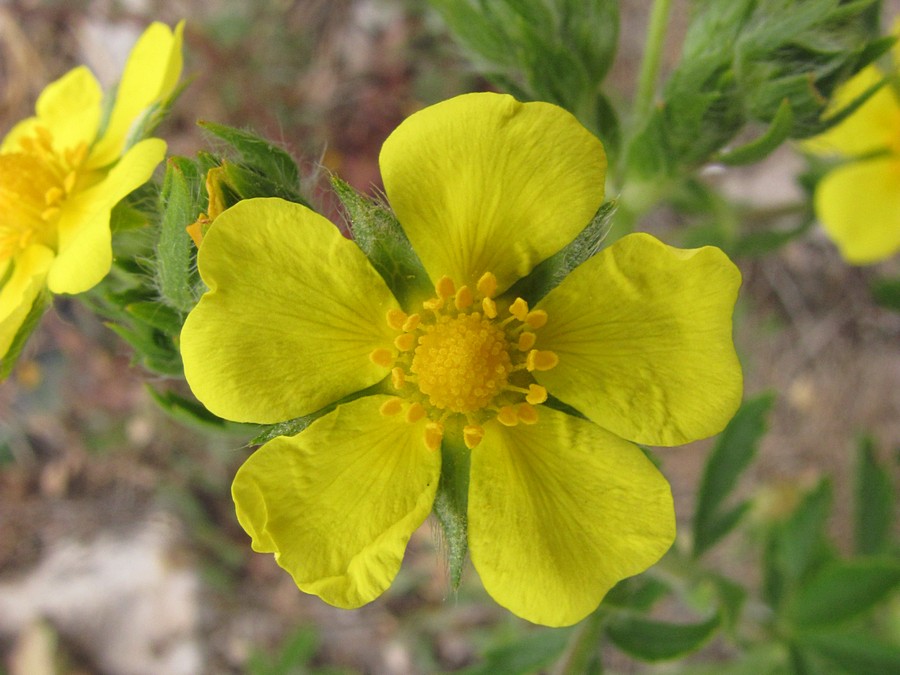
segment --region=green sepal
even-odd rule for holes
[[[331,182],[334,190],[346,210],[354,240],[381,276],[402,305],[409,306],[413,304],[412,300],[420,296],[427,297],[432,291],[432,285],[424,268],[413,250],[405,233],[389,207],[377,200],[358,193],[351,185],[332,175]]]
[[[162,203],[163,217],[156,252],[156,278],[159,291],[163,300],[172,307],[182,313],[188,313],[197,302],[199,279],[196,269],[196,255],[195,248],[186,228],[196,221],[203,206],[199,199],[203,191],[201,187],[202,179],[199,169],[193,161],[180,157],[172,157],[168,160],[162,193]]]
[[[606,633],[612,642],[621,650],[640,660],[653,662],[674,659],[695,651],[704,645],[713,636],[720,624],[720,617],[716,615],[698,623],[671,623],[650,619],[638,614],[623,611],[611,617],[606,627]]]
[[[767,130],[760,136],[752,141],[734,149],[718,154],[714,161],[733,166],[755,163],[761,161],[779,147],[783,142],[789,138],[794,126],[794,116],[789,99],[784,98]]]
[[[12,371],[18,360],[30,336],[36,329],[42,317],[52,303],[52,294],[44,287],[33,302],[25,319],[18,330],[5,354],[0,357],[0,381],[6,379]]]
[[[531,304],[535,304],[555,287],[573,270],[602,249],[604,240],[610,229],[612,219],[617,207],[617,202],[612,200],[602,204],[588,225],[581,231],[577,237],[562,249],[537,265],[530,274],[516,282],[506,293],[511,297],[521,297]]]
[[[443,535],[443,542],[446,548],[451,589],[455,591],[459,587],[468,552],[467,533],[467,510],[470,462],[470,450],[452,434],[445,435],[441,450],[442,456],[441,475],[433,507],[433,511],[441,526]]]
[[[282,182],[272,179],[258,171],[236,163],[224,160],[221,165],[225,179],[225,185],[235,193],[237,200],[261,197],[276,197],[312,208],[307,200],[294,188]]]
[[[178,422],[206,431],[212,431],[236,435],[248,436],[259,427],[255,425],[238,423],[224,420],[212,414],[201,404],[194,399],[181,396],[171,391],[161,391],[147,384],[147,391],[158,406]]]
[[[854,537],[856,553],[867,555],[887,553],[891,545],[896,496],[892,483],[891,474],[878,464],[874,442],[870,437],[865,437],[860,440],[858,448],[855,489]]]
[[[759,444],[767,428],[766,417],[774,401],[774,394],[764,394],[744,403],[719,437],[706,464],[700,485],[694,521],[693,544],[693,556],[700,556],[734,527],[749,507],[749,502],[744,502],[727,509],[722,505],[731,493],[738,479],[757,453]]]
[[[300,188],[299,170],[295,162],[289,153],[257,135],[250,132],[207,121],[199,121],[197,125],[225,141],[237,151],[246,165],[279,184],[296,191]]]

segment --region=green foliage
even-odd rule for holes
[[[840,631],[836,632],[822,633],[804,636],[802,644],[826,659],[839,668],[839,672],[851,675],[883,675],[900,672],[900,648],[895,644],[890,644],[864,633]]]
[[[28,339],[37,327],[42,317],[52,303],[52,295],[46,290],[42,290],[37,296],[33,302],[24,321],[18,330],[5,354],[0,355],[0,382],[9,376],[17,362]]]
[[[749,507],[749,501],[744,501],[734,506],[726,508],[722,505],[732,491],[739,477],[753,459],[766,429],[765,418],[774,401],[774,395],[766,394],[745,402],[719,438],[707,462],[699,490],[694,520],[693,555],[699,556],[735,527]]]
[[[546,629],[530,632],[521,638],[492,649],[485,654],[483,662],[477,666],[460,671],[461,675],[525,675],[537,672],[553,663],[565,650],[572,633],[571,629]]]
[[[619,10],[617,0],[595,0],[591,2],[576,0],[429,0],[473,59],[477,68],[489,79],[521,100],[541,100],[555,103],[571,111],[612,149],[618,145],[618,121],[613,109],[600,87],[615,57],[619,25]]]
[[[721,623],[717,615],[697,623],[672,623],[653,620],[639,615],[618,614],[607,624],[606,633],[612,642],[620,649],[636,658],[646,661],[658,661],[675,659],[697,650],[711,638]]]
[[[199,297],[199,278],[196,271],[195,251],[186,228],[197,219],[203,207],[201,200],[201,185],[202,177],[196,164],[187,158],[171,157],[168,162],[162,191],[163,215],[156,251],[156,276],[160,294],[164,302],[182,314],[190,312]],[[180,329],[180,324],[169,334],[176,334]]]
[[[896,312],[900,312],[900,278],[886,278],[884,279],[878,279],[872,282],[871,292],[874,299],[881,306]]]
[[[857,453],[855,527],[855,543],[857,553],[865,555],[887,553],[896,547],[896,542],[891,541],[892,527],[896,504],[896,498],[890,474],[879,465],[876,459],[876,451],[873,439],[866,437],[860,441]]]
[[[433,507],[433,511],[441,526],[443,536],[442,540],[446,548],[451,587],[455,591],[460,584],[468,550],[467,528],[468,496],[470,457],[469,450],[462,445],[453,444],[445,440],[442,449],[441,475]]]

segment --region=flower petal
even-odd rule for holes
[[[378,409],[390,397],[376,396],[354,400],[319,419],[297,436],[276,438],[255,452],[238,471],[232,489],[239,522],[252,538],[254,551],[275,553],[277,563],[291,574],[299,588],[341,608],[354,608],[370,602],[386,590],[399,570],[408,540],[430,513],[440,474],[441,453],[428,450],[424,443],[424,420],[409,425],[402,416],[384,417]]]
[[[0,289],[0,360],[7,353],[17,333],[26,319],[34,301],[40,292],[53,259],[53,252],[47,247],[40,245],[31,245],[15,258],[14,265],[9,277]],[[4,269],[4,275],[9,269]]]
[[[92,167],[104,166],[116,160],[122,152],[133,123],[150,105],[165,100],[173,91],[182,70],[182,55],[183,21],[173,30],[163,23],[154,22],[143,33],[131,51],[117,91],[114,105],[102,137],[92,151],[89,162]]]
[[[374,364],[368,357],[375,348],[391,348],[395,334],[386,323],[387,310],[398,307],[395,298],[356,245],[343,237],[332,223],[305,207],[278,199],[253,199],[240,202],[218,217],[203,240],[198,259],[201,276],[210,289],[187,318],[182,335],[182,352],[186,377],[195,395],[215,414],[235,421],[272,423],[307,414],[383,379],[390,369]]]
[[[672,248],[644,233],[626,236],[580,266],[536,306],[549,314],[549,321],[538,333],[538,348],[555,352],[560,362],[552,370],[535,373],[536,378],[551,394],[574,406],[599,425],[628,440],[655,445],[676,445],[720,432],[737,409],[742,395],[742,374],[732,341],[732,313],[740,282],[740,273],[723,252],[713,246],[688,251]]]
[[[4,139],[0,151],[7,152],[16,151],[20,138],[33,135],[36,127],[40,126],[50,131],[55,149],[59,151],[76,147],[83,142],[88,148],[95,140],[102,113],[102,91],[94,75],[85,66],[79,66],[46,87],[38,98],[36,105],[36,116],[23,120],[16,125]]]
[[[895,142],[897,130],[900,126],[900,101],[893,87],[888,83],[875,92],[866,102],[844,120],[827,131],[802,143],[803,148],[817,154],[835,154],[847,156],[857,156],[892,147]],[[837,90],[829,106],[828,115],[839,112],[870,88],[883,80],[884,74],[875,66],[868,66]]]
[[[59,238],[59,251],[48,276],[48,286],[53,293],[81,293],[95,286],[109,271],[112,260],[110,222],[110,211],[120,200],[149,180],[155,168],[164,159],[166,143],[159,139],[145,139],[131,148],[101,182],[73,196],[64,203],[58,224]]]
[[[637,447],[587,421],[544,407],[535,426],[505,427],[495,421],[486,424],[484,440],[472,451],[468,511],[469,544],[472,560],[488,593],[499,603],[528,621],[553,626],[575,624],[596,608],[608,590],[619,581],[651,567],[669,548],[675,537],[675,520],[671,493],[667,481]]]
[[[843,257],[852,264],[869,264],[883,260],[900,251],[900,158],[888,157],[842,165],[824,176],[815,191],[815,210],[826,232],[839,248]]]
[[[547,103],[520,103],[509,96],[490,93],[462,95],[429,107],[410,116],[385,141],[379,160],[386,193],[400,222],[433,281],[445,275],[472,288],[486,270],[496,274],[500,292],[573,239],[590,221],[603,200],[606,160],[602,144],[567,111]]]

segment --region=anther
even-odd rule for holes
[[[485,433],[484,428],[479,425],[466,425],[463,429],[463,439],[467,448],[472,449],[476,447],[481,441]]]
[[[61,211],[59,207],[53,206],[44,210],[41,214],[41,219],[48,222],[57,216],[58,216]]]
[[[377,365],[384,367],[390,367],[394,362],[394,356],[390,349],[382,348],[378,348],[369,353],[369,359]]]
[[[426,417],[426,411],[421,403],[416,402],[411,404],[406,413],[406,421],[409,423],[415,423]]]
[[[75,186],[77,178],[76,172],[72,171],[64,178],[63,185],[66,193],[68,194],[72,192]]]
[[[528,312],[524,319],[525,323],[534,329],[538,329],[542,327],[547,323],[548,316],[545,310],[533,310]]]
[[[492,298],[497,292],[498,283],[495,275],[489,272],[485,272],[480,278],[477,284],[477,291],[485,298]]]
[[[528,393],[526,396],[526,401],[532,405],[537,405],[543,403],[547,400],[547,391],[545,387],[535,384],[530,384]]]
[[[524,299],[517,297],[514,302],[510,305],[509,310],[510,314],[514,316],[518,320],[524,322],[528,312],[528,304]]]
[[[458,310],[462,310],[467,308],[473,304],[474,300],[473,295],[469,287],[464,285],[457,290],[455,298],[455,305]]]
[[[402,409],[402,399],[395,397],[384,402],[380,407],[380,413],[384,416],[392,416],[400,413]]]
[[[518,339],[517,347],[519,351],[526,352],[532,349],[536,341],[536,337],[535,333],[529,332],[522,332]]]
[[[396,308],[392,308],[386,313],[387,322],[390,327],[398,331],[403,330],[403,327],[408,318],[405,312]]]
[[[406,381],[406,375],[402,368],[398,367],[394,367],[391,372],[391,376],[392,386],[396,389],[401,389],[404,385]]]
[[[45,194],[45,204],[49,206],[54,205],[60,201],[64,195],[63,190],[57,186],[52,186],[54,187],[49,188]]]
[[[432,298],[423,302],[423,308],[427,310],[434,311],[440,310],[444,305],[444,299],[440,297],[435,297],[437,298]]]
[[[489,297],[485,297],[482,301],[482,308],[484,313],[487,318],[492,319],[497,318],[497,310],[495,301]]]
[[[528,354],[526,358],[526,366],[528,371],[544,371],[552,369],[558,364],[559,360],[558,356],[553,351],[542,351],[533,349]]]
[[[443,276],[438,281],[435,287],[438,297],[445,299],[454,296],[455,292],[455,286],[453,281],[447,276]]]
[[[421,319],[421,315],[417,313],[408,316],[402,327],[402,331],[410,332],[414,330],[419,326]]]
[[[509,427],[516,426],[519,420],[516,408],[512,406],[504,406],[499,409],[497,416],[498,421],[505,426]]]
[[[425,426],[424,440],[427,448],[432,451],[438,451],[441,446],[444,428],[439,422],[430,422]]]
[[[414,333],[404,333],[395,338],[394,343],[398,350],[405,352],[412,350],[415,346],[417,338]]]
[[[517,406],[516,411],[518,420],[527,425],[534,425],[538,420],[538,410],[528,403],[522,403]]]

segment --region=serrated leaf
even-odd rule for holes
[[[36,297],[23,322],[17,331],[6,353],[0,356],[0,382],[8,377],[20,357],[29,337],[36,329],[42,317],[52,303],[52,295],[44,288]]]
[[[516,641],[491,650],[485,654],[483,662],[476,666],[459,671],[461,675],[527,675],[537,672],[553,663],[563,652],[568,645],[571,629],[543,629],[530,632],[527,636]]]
[[[799,588],[789,607],[787,616],[798,630],[826,627],[844,622],[869,610],[887,597],[900,583],[900,562],[888,559],[856,559],[858,560],[835,561],[827,565]]]
[[[658,621],[637,615],[616,615],[607,625],[606,632],[610,639],[618,648],[636,658],[645,661],[660,661],[678,658],[697,650],[709,640],[720,625],[720,617],[714,616],[704,622],[679,624]]]
[[[189,312],[196,303],[195,289],[197,282],[195,259],[195,248],[186,228],[196,220],[200,212],[199,196],[201,192],[201,177],[197,166],[188,158],[172,157],[168,160],[162,193],[163,217],[156,253],[156,276],[160,293],[163,299],[174,308],[183,313]]]
[[[719,437],[708,459],[700,484],[694,521],[693,554],[698,557],[731,530],[746,510],[746,506],[740,505],[724,512],[722,505],[757,452],[759,444],[767,428],[766,417],[774,402],[774,394],[764,394],[744,403]]]
[[[727,165],[735,166],[759,162],[770,154],[789,138],[794,126],[794,117],[790,102],[786,97],[779,107],[768,129],[760,136],[746,144],[723,153],[719,153],[715,160]]]
[[[819,634],[809,634],[802,636],[803,643],[815,652],[853,675],[886,675],[900,672],[900,646],[880,641],[867,634],[831,631]]]
[[[299,171],[295,162],[289,153],[257,135],[250,132],[207,121],[199,121],[198,125],[231,145],[239,153],[244,163],[255,169],[264,176],[268,176],[275,181],[295,190],[299,189]]]
[[[856,551],[861,554],[875,554],[885,552],[889,549],[894,515],[895,497],[890,474],[878,464],[873,440],[869,437],[861,439],[858,449],[857,457],[855,507],[855,526],[854,535]]]

